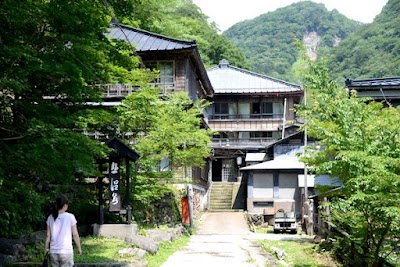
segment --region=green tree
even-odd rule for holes
[[[338,255],[344,255],[354,260],[353,265],[360,266],[379,266],[381,258],[399,265],[398,248],[398,236],[400,236],[400,208],[398,204],[400,200],[400,136],[398,126],[400,122],[400,108],[384,107],[382,103],[377,103],[370,100],[357,98],[354,92],[350,93],[329,78],[327,69],[323,64],[308,62],[308,71],[305,77],[305,90],[311,95],[302,111],[305,117],[308,134],[318,140],[317,145],[323,147],[318,151],[315,146],[309,151],[305,160],[317,175],[327,174],[331,177],[337,178],[344,184],[332,197],[329,203],[332,213],[328,219],[342,230],[348,233],[350,237],[336,236],[339,245],[335,247]]]
[[[248,68],[249,65],[244,56],[243,52],[232,43],[226,36],[219,34],[216,25],[208,22],[208,17],[190,0],[131,0],[126,2],[135,3],[136,9],[131,13],[119,11],[121,22],[129,25],[153,32],[180,39],[189,40],[196,40],[204,63],[207,67],[219,64],[219,61],[225,58],[232,64],[239,67]]]
[[[391,77],[400,75],[400,70],[398,67],[400,63],[400,53],[399,36],[400,20],[398,13],[400,10],[400,0],[389,0],[380,14],[376,17],[372,23],[365,25],[351,35],[337,46],[332,52],[328,64],[333,78],[341,82],[348,78],[351,79],[358,79],[376,77]]]
[[[135,84],[143,77],[138,69],[139,60],[130,54],[134,53],[124,43],[113,43],[103,35],[109,25],[110,11],[101,1],[57,1],[49,0],[27,1],[14,1],[6,0],[0,2],[0,44],[0,64],[2,71],[0,75],[0,179],[1,188],[0,200],[0,236],[12,236],[28,231],[34,226],[44,221],[42,203],[57,194],[59,190],[73,190],[69,185],[76,184],[77,174],[94,174],[97,168],[95,159],[105,157],[105,147],[100,143],[74,131],[79,116],[86,116],[84,103],[89,99],[96,101],[100,100],[101,88],[95,85],[111,82],[128,81]],[[119,11],[120,6],[114,10]]]
[[[298,51],[294,41],[295,38],[305,41],[307,34],[314,33],[316,38],[313,40],[317,45],[317,51],[318,56],[325,55],[329,55],[336,43],[346,38],[353,32],[360,27],[361,23],[349,19],[335,10],[329,12],[324,5],[315,3],[311,1],[299,1],[299,2],[280,8],[275,11],[263,14],[253,19],[240,22],[227,29],[224,33],[230,40],[244,52],[246,58],[251,64],[250,69],[258,72],[278,78],[294,82],[297,82],[296,77],[292,71],[292,66],[296,61]],[[312,34],[307,39],[312,39]]]
[[[121,105],[117,107],[119,118],[119,127],[122,133],[128,133],[129,140],[134,143],[133,147],[141,156],[136,165],[136,179],[133,185],[135,206],[142,212],[135,211],[137,219],[145,216],[145,211],[149,209],[152,203],[171,191],[170,180],[175,177],[174,172],[180,168],[203,166],[206,158],[210,157],[210,150],[208,146],[212,134],[210,130],[201,128],[202,111],[209,104],[201,99],[193,103],[185,92],[179,92],[167,95],[163,100],[158,95],[158,90],[150,87],[143,87],[142,89],[128,96]],[[160,164],[161,161],[169,164]]]

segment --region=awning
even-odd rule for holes
[[[248,162],[261,162],[265,160],[265,157],[266,153],[246,153],[245,161]]]
[[[304,169],[304,163],[299,161],[298,161],[297,157],[280,157],[276,159],[264,162],[240,168],[240,170],[287,170],[300,169],[298,170]]]

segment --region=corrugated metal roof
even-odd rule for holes
[[[245,93],[283,93],[300,92],[302,91],[301,86],[263,75],[229,65],[228,60],[222,60],[218,66],[208,69],[207,72],[213,87],[216,93],[232,93],[236,94]]]
[[[347,87],[352,88],[362,89],[365,88],[369,89],[374,88],[378,89],[378,90],[383,87],[395,87],[400,88],[400,77],[392,77],[388,78],[373,78],[367,79],[353,80],[347,79],[345,83]]]
[[[139,29],[134,28],[129,26],[119,24],[119,26],[113,25],[109,28],[109,31],[106,37],[128,41],[133,44],[138,52],[145,51],[175,50],[179,50],[191,48],[197,46],[196,41],[188,41],[180,40],[168,37],[158,34]]]

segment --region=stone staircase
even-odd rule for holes
[[[210,211],[215,211],[232,210],[232,196],[234,187],[234,183],[228,182],[213,182],[211,188],[210,196],[209,203],[210,203],[209,208]]]

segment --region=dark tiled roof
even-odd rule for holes
[[[156,52],[163,52],[174,51],[178,52],[183,51],[190,51],[189,57],[195,66],[195,70],[200,80],[207,95],[211,97],[214,93],[213,89],[200,55],[196,41],[186,41],[172,38],[140,29],[117,23],[110,26],[106,36],[113,39],[117,39],[129,42],[134,46],[139,56]]]
[[[189,49],[197,46],[195,41],[186,41],[175,39],[158,34],[139,29],[134,28],[129,26],[118,24],[120,25],[112,25],[109,29],[107,36],[114,39],[118,39],[122,40],[127,41],[135,46],[136,51],[140,52],[149,51],[155,51],[176,50]]]
[[[353,80],[347,79],[345,83],[348,88],[353,89],[361,90],[364,89],[375,89],[379,90],[381,88],[396,88],[400,89],[400,77],[393,77],[389,78],[373,78],[367,79]]]

